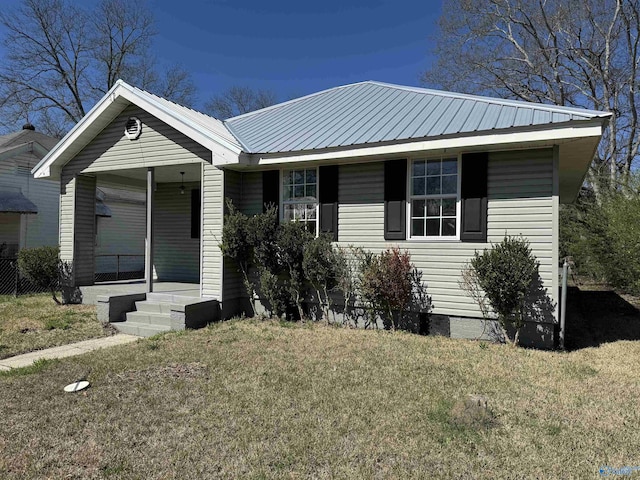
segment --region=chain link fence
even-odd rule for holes
[[[12,295],[17,296],[26,294],[47,292],[47,289],[37,286],[21,275],[19,271],[17,258],[14,257],[10,258],[0,258],[0,295]]]
[[[144,255],[135,255],[123,254],[121,255],[101,255],[96,257],[96,269],[95,282],[102,282],[123,280],[144,279]],[[4,257],[0,259],[0,295],[10,295],[17,296],[27,294],[47,292],[47,289],[35,285],[27,279],[22,276],[19,271],[17,257]]]

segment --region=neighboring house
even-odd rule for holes
[[[221,237],[225,196],[248,214],[261,212],[265,203],[279,204],[281,221],[297,220],[307,222],[312,230],[330,232],[339,245],[357,245],[377,252],[394,245],[409,251],[433,298],[434,323],[451,336],[475,337],[483,332],[479,309],[459,287],[461,269],[474,253],[500,241],[505,234],[525,236],[539,261],[544,304],[523,332],[522,342],[551,347],[558,315],[559,288],[558,227],[559,203],[574,202],[609,117],[608,113],[369,82],[338,87],[230,119],[224,122],[160,98],[119,81],[33,171],[36,177],[61,180],[61,256],[74,262],[76,285],[91,285],[94,280],[94,202],[96,183],[107,180],[147,188],[147,291],[152,291],[153,281],[197,282],[200,298],[217,300],[224,318],[240,311],[247,300],[234,266],[224,261],[218,245]]]
[[[40,246],[54,246],[58,244],[58,208],[59,182],[45,179],[34,179],[31,170],[59,140],[35,131],[32,125],[26,124],[21,131],[0,136],[0,245],[2,245],[0,257],[15,257],[20,248]]]
[[[58,139],[37,132],[31,124],[26,124],[21,131],[0,136],[0,256],[7,258],[15,257],[20,249],[42,246],[55,246],[59,244],[59,214],[60,182],[56,180],[35,179],[31,173],[32,168],[58,143]],[[121,269],[130,277],[134,272],[141,273],[144,269],[144,245],[145,225],[144,190],[136,191],[134,187],[118,185],[112,186],[107,183],[96,192],[96,202],[95,221],[97,230],[96,239],[96,272],[110,279],[115,278],[118,254],[123,255]]]

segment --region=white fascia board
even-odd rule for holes
[[[118,96],[116,91],[121,87],[122,83],[118,81],[101,100],[98,101],[94,106],[54,147],[31,171],[35,178],[42,178],[49,177],[56,169],[50,168],[67,148],[78,140],[88,127],[108,109],[115,101]]]
[[[82,135],[117,99],[122,98],[148,112],[152,115],[184,134],[211,151],[214,164],[224,164],[237,163],[241,149],[222,138],[204,131],[203,127],[178,114],[169,110],[148,96],[140,94],[124,82],[119,80],[111,89],[32,170],[34,178],[43,178],[58,174],[61,168],[52,168],[65,150],[78,140]]]
[[[209,131],[203,126],[165,107],[151,97],[146,95],[141,95],[123,82],[123,91],[121,96],[161,120],[175,129],[188,136],[198,143],[214,152],[221,146],[232,152],[237,156],[242,151],[240,147]]]
[[[506,146],[511,145],[561,141],[572,138],[593,137],[601,137],[603,130],[603,120],[585,122],[581,125],[576,125],[525,131],[498,133],[482,135],[455,137],[443,139],[416,141],[354,148],[334,149],[304,153],[298,152],[291,154],[254,154],[249,156],[251,165],[268,165],[312,161],[350,159],[364,157],[376,157],[427,151],[455,151],[468,148]]]

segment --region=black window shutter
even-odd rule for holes
[[[191,238],[200,238],[200,234],[201,200],[200,189],[191,189]]]
[[[321,233],[331,233],[334,241],[338,241],[338,193],[339,171],[339,166],[334,165],[332,166],[323,166],[319,167],[319,211],[320,215],[319,220]]]
[[[406,239],[406,205],[407,159],[386,161],[384,168],[384,238],[387,240],[402,240]]]
[[[280,200],[279,195],[279,189],[280,179],[279,170],[271,170],[262,172],[262,181],[263,193],[262,197],[263,201],[263,212],[266,212],[268,206],[275,205],[278,209]]]
[[[461,225],[460,240],[468,242],[487,242],[487,203],[488,159],[488,153],[485,152],[462,154],[461,175]]]

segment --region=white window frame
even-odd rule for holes
[[[444,154],[436,156],[431,155],[413,156],[408,159],[408,163],[406,183],[406,189],[407,193],[406,200],[406,222],[407,234],[406,239],[414,241],[424,241],[431,242],[436,241],[440,242],[445,241],[460,241],[461,215],[461,154]],[[425,161],[425,169],[426,167],[426,161],[433,160],[442,160],[448,158],[456,158],[457,164],[457,183],[456,204],[456,236],[416,236],[412,235],[412,199],[444,198],[441,194],[437,195],[412,196],[412,179],[413,165],[415,161]]]
[[[284,196],[284,187],[283,183],[285,171],[306,170],[315,170],[316,176],[315,219],[315,230],[314,234],[317,238],[319,234],[319,193],[320,187],[319,170],[318,166],[306,166],[292,166],[285,168],[281,168],[279,172],[279,217],[280,223],[284,223],[286,221],[284,217],[284,207],[285,203]],[[299,204],[303,203],[308,204],[313,202],[287,202],[287,204]],[[305,223],[311,223],[310,221]]]

